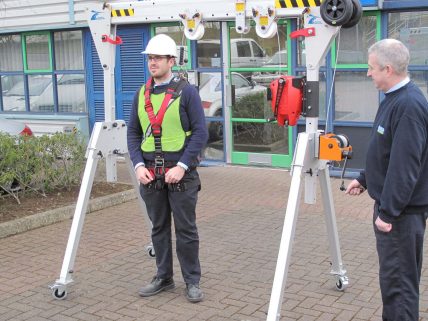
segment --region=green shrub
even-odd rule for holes
[[[73,186],[78,185],[84,168],[85,152],[85,145],[82,138],[76,134],[57,133],[50,136],[46,135],[39,137],[14,137],[0,133],[0,188],[2,192],[13,196],[19,204],[19,198],[31,191],[39,193],[44,196],[46,192],[56,189],[69,189]]]

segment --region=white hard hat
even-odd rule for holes
[[[175,57],[177,57],[177,50],[175,41],[170,37],[168,35],[162,34],[158,34],[150,39],[145,50],[141,53],[144,54],[161,55],[165,55]]]

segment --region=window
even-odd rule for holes
[[[24,34],[24,70],[27,72],[52,71],[52,66],[50,56],[51,49],[50,48],[50,43],[49,34],[47,33],[45,34],[30,34],[28,35]]]
[[[377,41],[376,24],[376,16],[363,16],[358,24],[351,28],[341,28],[336,46],[337,64],[367,64],[368,56],[367,52],[369,47]]]
[[[25,111],[26,107],[25,94],[25,90],[24,77],[21,75],[2,75],[1,78],[2,91],[3,101],[3,111]]]
[[[220,23],[217,22],[205,23],[205,33],[203,38],[197,42],[197,57],[198,67],[221,67],[221,62],[222,52],[220,44]]]
[[[334,62],[337,61],[334,83],[334,100],[331,106],[334,106],[334,121],[343,122],[373,122],[378,108],[379,100],[379,95],[378,91],[373,84],[371,78],[367,77],[368,48],[381,38],[378,29],[378,25],[380,17],[378,13],[368,13],[366,12],[357,25],[351,28],[342,28],[338,37],[336,40],[333,52],[333,66],[335,66]]]
[[[237,56],[240,57],[251,57],[251,49],[248,41],[244,40],[240,40],[242,41],[235,41],[236,45]]]
[[[28,82],[30,101],[30,111],[54,112],[54,96],[52,82],[52,75],[28,75]],[[44,108],[40,108],[40,101],[45,101],[45,105],[41,106]]]
[[[189,55],[189,50],[190,44],[189,40],[183,35],[182,25],[169,24],[164,26],[160,25],[159,26],[155,26],[152,30],[153,35],[161,34],[165,34],[171,37],[175,42],[177,46],[184,46],[184,61],[187,61],[187,64],[185,63],[188,69],[190,69],[191,63],[191,59]],[[147,55],[143,55],[146,62],[147,60]],[[173,70],[178,70],[178,67],[173,67]],[[176,61],[178,62],[178,58]]]
[[[415,84],[419,87],[427,99],[428,99],[428,70],[425,70],[421,71],[410,71],[410,77]]]
[[[258,45],[254,42],[252,42],[252,46],[253,52],[255,57],[265,57],[265,52],[261,49],[259,45]]]
[[[0,98],[2,111],[24,112],[69,113],[82,113],[87,112],[84,65],[83,58],[82,31],[78,30],[70,31],[24,33],[20,35],[0,35],[0,69],[2,94]]]
[[[346,121],[373,122],[378,108],[379,95],[377,90],[373,84],[371,78],[367,78],[366,71],[354,72],[336,71],[335,88],[335,120]]]
[[[4,35],[0,37],[0,72],[15,71],[19,71],[23,69],[21,43],[21,35]]]
[[[256,34],[255,27],[253,26],[248,33],[244,35],[238,33],[232,23],[229,28],[230,38],[230,64],[231,68],[256,68],[265,67],[270,59],[278,52],[287,49],[286,38],[287,40],[287,25],[281,20],[278,25],[278,37],[274,37],[269,39],[261,38]],[[285,60],[285,65],[287,64],[287,60]]]
[[[56,70],[80,70],[84,68],[83,63],[82,35],[81,31],[68,31],[66,32],[56,32],[54,35],[55,57]]]
[[[408,48],[410,52],[410,65],[428,65],[428,11],[419,11],[417,12],[408,12],[390,13],[388,17],[388,37],[397,39],[403,42]]]

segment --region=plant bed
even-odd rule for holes
[[[14,198],[10,196],[4,195],[0,198],[0,223],[2,223],[58,208],[70,205],[76,204],[78,197],[80,186],[73,186],[68,189],[57,189],[46,193],[46,196],[43,196],[39,193],[33,192],[24,194],[26,195],[20,199],[21,204],[18,204]],[[129,190],[133,188],[132,185],[119,183],[95,182],[92,188],[90,199],[92,199],[117,193]]]

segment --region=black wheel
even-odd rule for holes
[[[324,0],[321,4],[320,11],[322,19],[329,25],[334,26],[341,26],[349,21],[353,13],[353,5],[352,0]]]
[[[53,290],[53,293],[52,293],[55,299],[61,300],[65,299],[67,295],[67,291],[65,290],[61,291],[57,288]]]
[[[336,289],[340,291],[343,289],[343,285],[341,280],[339,278],[336,282]]]
[[[209,138],[209,142],[213,142],[218,141],[223,139],[223,123],[219,121],[214,121],[209,123],[208,128]],[[220,109],[215,112],[214,116],[219,117],[223,116],[222,115],[222,110]]]
[[[340,276],[336,278],[336,289],[339,291],[344,291],[348,286],[349,282],[347,277],[345,276]]]
[[[353,12],[351,17],[349,21],[342,25],[343,28],[351,28],[355,26],[359,21],[361,18],[363,12],[362,7],[359,0],[351,0],[353,5]]]
[[[156,256],[155,253],[154,249],[152,248],[148,250],[148,255],[152,258],[154,258]]]

